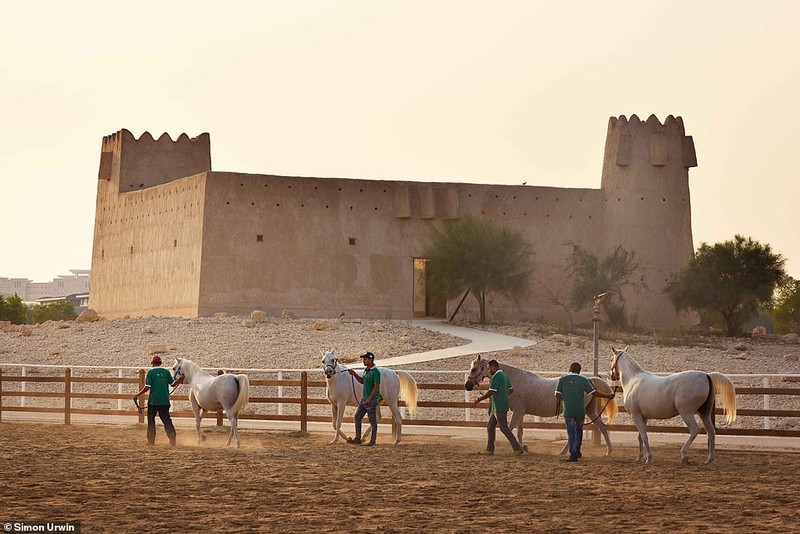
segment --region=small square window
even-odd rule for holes
[[[350,237],[349,240],[349,245],[351,245],[351,246],[356,244],[356,238]]]
[[[257,234],[256,238],[257,242],[263,242],[263,235],[261,234]]]

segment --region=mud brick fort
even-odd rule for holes
[[[693,139],[685,134],[682,118],[668,116],[663,124],[652,114],[645,122],[634,115],[609,118],[600,188],[593,189],[280,176],[212,171],[209,135],[153,138],[147,131],[138,140],[126,129],[103,138],[96,204],[90,306],[107,318],[142,315],[196,317],[217,313],[248,314],[257,308],[275,316],[287,310],[300,317],[340,317],[375,319],[407,319],[423,316],[446,316],[455,309],[458,299],[436,306],[426,293],[424,252],[432,226],[468,213],[520,231],[533,247],[535,279],[529,297],[515,304],[495,295],[487,309],[490,320],[568,320],[562,308],[551,301],[554,294],[565,301],[572,283],[565,268],[575,244],[602,258],[620,245],[636,254],[647,291],[626,295],[628,312],[636,324],[646,327],[674,327],[682,322],[662,290],[671,274],[685,267],[694,253],[687,169],[697,165]],[[589,312],[575,316],[588,320]]]

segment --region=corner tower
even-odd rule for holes
[[[98,179],[107,180],[118,186],[118,193],[124,193],[158,185],[180,178],[190,176],[211,170],[210,137],[208,133],[204,133],[194,138],[190,138],[184,132],[174,141],[164,132],[156,141],[149,132],[144,132],[138,140],[126,128],[104,137],[102,142],[100,167]]]
[[[685,267],[694,255],[688,176],[689,168],[698,166],[692,137],[685,135],[683,120],[679,117],[668,116],[663,124],[652,114],[645,122],[633,115],[628,119],[624,116],[609,118],[605,148],[601,187],[603,195],[602,252],[605,257],[620,245],[630,252],[635,251],[642,268],[641,275],[648,289],[640,299],[629,299],[629,302],[639,302],[636,309],[629,309],[632,320],[642,326],[677,324],[677,317],[673,307],[663,290],[671,275]]]

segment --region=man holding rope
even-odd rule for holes
[[[147,436],[148,445],[154,446],[156,433],[155,424],[155,418],[157,413],[163,423],[171,446],[176,446],[176,432],[169,413],[170,408],[169,391],[168,387],[176,387],[185,380],[183,374],[175,381],[170,371],[161,367],[162,360],[160,355],[156,354],[151,359],[152,369],[147,373],[144,386],[133,398],[138,408],[138,397],[150,390],[147,409],[147,417],[148,421]]]
[[[581,455],[581,451],[585,413],[584,395],[589,394],[602,398],[612,399],[616,395],[599,393],[589,379],[581,375],[581,364],[574,361],[570,366],[568,375],[562,376],[557,383],[555,395],[563,404],[563,414],[567,431],[570,457],[561,461],[572,462],[577,462]]]
[[[370,441],[364,444],[366,446],[375,446],[378,427],[376,410],[381,400],[380,389],[380,385],[381,377],[379,369],[374,365],[374,354],[371,352],[366,352],[361,358],[365,368],[361,376],[348,367],[348,371],[362,386],[362,398],[354,416],[355,422],[355,439],[348,439],[348,443],[359,445],[362,443],[361,438],[362,433],[361,429],[364,416],[367,415],[371,428],[371,432]]]
[[[492,359],[488,364],[491,381],[489,390],[474,401],[473,406],[476,406],[485,399],[490,398],[490,415],[487,424],[487,448],[479,453],[485,455],[493,455],[495,451],[495,442],[496,430],[497,426],[508,440],[512,447],[514,456],[520,456],[524,451],[508,426],[507,414],[510,408],[509,396],[513,394],[513,387],[508,376],[501,370],[498,360]]]

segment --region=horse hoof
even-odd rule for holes
[[[528,452],[528,446],[526,445],[522,445],[522,449],[526,452]]]
[[[686,458],[683,458],[681,464],[684,465],[691,465],[689,460],[687,456]]]

